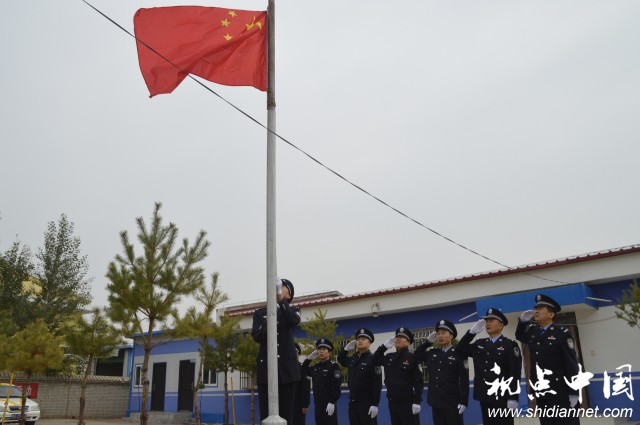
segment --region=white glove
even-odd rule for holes
[[[307,358],[309,360],[313,360],[318,357],[318,351],[316,350],[315,349],[312,353],[311,352]]]
[[[466,407],[465,405],[459,404],[458,405],[458,412],[459,414],[463,414],[464,410],[465,412]]]
[[[421,410],[421,406],[418,404],[412,404],[412,414],[414,415],[419,414]]]
[[[388,339],[388,340],[384,342],[384,346],[388,349],[394,346],[395,338],[395,336]]]
[[[518,407],[518,401],[516,400],[508,400],[507,403],[507,408],[510,409],[517,409]]]
[[[370,408],[368,412],[368,414],[372,419],[376,417],[378,413],[378,407],[376,406],[370,406]]]
[[[527,310],[523,312],[520,317],[520,322],[525,323],[531,321],[532,318],[534,313],[533,310]]]
[[[431,343],[434,343],[436,339],[436,333],[437,332],[433,331],[427,336],[427,341]]]
[[[570,403],[570,407],[573,408],[578,404],[579,400],[579,396],[575,395],[570,395],[569,398]]]
[[[356,346],[357,341],[355,340],[351,341],[344,347],[345,352],[346,351],[350,351],[353,350]]]
[[[326,409],[326,413],[330,416],[332,416],[334,414],[335,410],[335,405],[331,403],[328,403]]]
[[[486,322],[484,319],[480,319],[473,325],[469,332],[472,334],[476,335],[485,329]]]
[[[282,293],[282,281],[280,278],[276,278],[276,291],[278,295],[281,295]]]

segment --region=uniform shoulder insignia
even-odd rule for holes
[[[341,372],[339,368],[336,368],[334,371],[334,377],[337,379],[341,378]]]
[[[463,364],[465,369],[469,369],[468,361],[466,358],[464,361],[463,359]]]
[[[380,366],[376,366],[374,369],[376,375],[380,375],[382,372],[382,368]]]
[[[572,338],[570,337],[568,338],[567,339],[567,343],[568,347],[572,350],[574,350],[574,342]]]
[[[520,356],[520,352],[518,346],[514,346],[514,353],[515,357],[519,358]]]

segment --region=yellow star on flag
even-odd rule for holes
[[[225,41],[230,41],[233,37],[229,34],[228,33],[223,37],[227,40]]]
[[[232,17],[236,17],[237,15],[235,11],[229,11],[228,14]]]
[[[228,27],[230,23],[227,19],[225,19],[221,21],[221,25],[224,27]]]

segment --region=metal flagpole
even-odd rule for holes
[[[267,103],[267,210],[267,221],[266,225],[267,231],[266,255],[267,265],[267,359],[268,381],[268,401],[269,415],[262,424],[279,425],[286,425],[286,421],[279,416],[278,374],[277,353],[276,294],[275,284],[277,275],[276,262],[276,220],[275,187],[276,142],[275,133],[276,129],[275,76],[275,0],[269,0],[268,7],[268,45],[267,58],[268,62]]]

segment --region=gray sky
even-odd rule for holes
[[[640,2],[625,0],[610,2],[583,0],[521,2],[505,1],[277,1],[277,132],[399,209],[452,238],[512,266],[640,242],[638,179],[640,119]],[[171,94],[150,99],[138,66],[134,40],[80,1],[29,0],[0,2],[0,250],[5,251],[16,238],[34,249],[41,245],[47,223],[66,213],[75,226],[92,269],[94,304],[106,304],[106,266],[121,249],[118,231],[136,233],[135,217],[150,217],[155,200],[163,203],[163,216],[179,225],[181,235],[192,238],[203,228],[213,245],[205,265],[207,272],[220,271],[222,286],[236,303],[264,297],[265,267],[265,131],[188,79]],[[495,269],[494,265],[447,243],[350,187],[281,142],[278,148],[278,272],[294,282],[297,293],[329,289],[352,293]],[[131,31],[137,8],[195,3],[175,0],[91,0],[95,6]],[[254,89],[207,85],[257,118],[266,123],[265,94]],[[221,1],[199,5],[266,10],[266,1]]]

